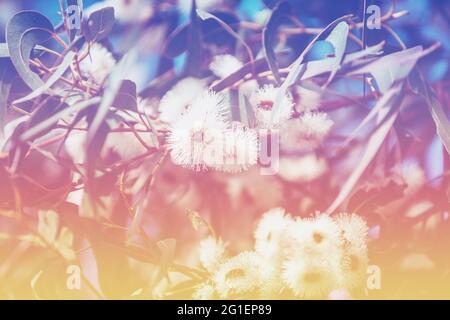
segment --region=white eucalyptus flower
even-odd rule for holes
[[[235,126],[224,136],[223,155],[222,161],[214,166],[215,169],[221,171],[235,173],[241,172],[246,170],[257,163],[258,155],[258,139],[256,131],[242,126]]]
[[[89,54],[83,60],[79,61],[79,65],[82,75],[88,79],[88,82],[93,83],[100,85],[106,80],[109,74],[113,68],[116,64],[116,61],[112,54],[104,47],[97,43],[95,43],[90,46],[89,50]]]
[[[330,132],[334,124],[327,114],[322,112],[305,112],[300,118],[289,120],[284,128],[281,132],[281,149],[285,151],[291,151],[308,150],[316,148],[321,145]]]
[[[172,89],[165,94],[161,100],[159,105],[160,119],[165,122],[171,123],[177,120],[186,110],[189,105],[207,89],[205,81],[195,78],[190,77],[179,81]]]
[[[222,79],[227,77],[241,68],[242,68],[243,64],[241,61],[234,56],[229,54],[223,55],[218,55],[214,57],[210,65],[210,69],[217,77]]]
[[[265,129],[274,129],[279,128],[284,125],[287,120],[291,118],[294,104],[292,99],[289,94],[282,94],[279,109],[275,112],[274,106],[280,89],[275,87],[272,85],[266,85],[257,90],[250,96],[250,100],[254,108],[258,127]]]
[[[223,149],[225,136],[229,131],[229,123],[227,117],[227,113],[229,109],[225,104],[222,96],[211,91],[207,91],[194,101],[192,104],[180,118],[171,125],[169,135],[167,141],[173,163],[196,170],[205,170],[216,165],[222,161],[223,157]]]

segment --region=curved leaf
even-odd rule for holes
[[[343,61],[347,43],[347,39],[349,31],[349,26],[344,20],[336,26],[330,34],[325,40],[333,46],[334,50],[334,57],[332,58],[333,64],[332,71],[327,82],[328,85],[330,83],[339,69]]]
[[[91,13],[83,25],[83,33],[88,41],[97,41],[101,40],[107,36],[113,29],[115,21],[115,15],[113,7],[105,7]]]
[[[277,93],[273,108],[272,119],[275,119],[280,111],[280,109],[282,98],[290,87],[298,80],[300,79],[306,70],[306,66],[302,63],[306,55],[311,49],[316,42],[326,33],[331,29],[341,22],[346,20],[352,17],[352,15],[347,15],[337,19],[332,22],[326,27],[318,34],[314,38],[303,51],[296,60],[292,63],[290,67],[290,71],[287,76]]]
[[[43,121],[30,128],[21,135],[20,140],[26,141],[32,137],[38,135],[46,130],[50,127],[57,123],[58,120],[74,112],[83,110],[93,105],[100,103],[101,99],[100,97],[95,97],[88,100],[84,100],[78,103],[72,105],[47,118]]]
[[[7,111],[7,105],[8,99],[12,84],[11,83],[12,76],[14,72],[14,69],[10,61],[5,59],[0,61],[0,140],[3,136],[4,124],[5,118]]]
[[[263,30],[263,45],[265,56],[271,71],[278,85],[282,84],[281,83],[281,78],[279,73],[278,66],[274,49],[276,43],[277,33],[278,28],[282,25],[286,18],[291,12],[291,7],[289,3],[285,1],[278,4],[274,9],[271,14],[266,26]]]
[[[423,51],[422,46],[418,46],[405,50],[400,51],[381,57],[362,67],[350,72],[349,75],[364,74],[370,73],[375,79],[381,93],[385,93],[391,88],[394,83],[407,77],[414,68],[418,60],[422,57],[429,54],[437,48],[437,44]]]
[[[49,91],[52,86],[61,78],[69,67],[73,60],[76,54],[77,53],[73,51],[69,51],[64,57],[62,61],[59,65],[56,70],[44,84],[26,96],[16,100],[12,103],[17,104],[26,102],[32,100]],[[57,93],[51,93],[55,95]]]
[[[339,194],[326,211],[327,215],[333,213],[347,197],[377,153],[394,123],[398,115],[399,110],[399,106],[404,97],[403,84],[398,84],[391,88],[379,102],[380,107],[375,107],[378,111],[377,123],[378,127],[372,134],[367,142],[367,146],[361,159],[353,170],[349,177],[341,188]]]
[[[9,52],[8,47],[6,43],[0,43],[0,58],[8,58],[9,56]]]
[[[19,75],[28,86],[34,90],[42,86],[43,82],[39,76],[30,70],[29,61],[33,49],[37,44],[41,44],[49,40],[54,31],[53,26],[47,17],[35,11],[21,11],[12,17],[8,22],[6,28],[6,40],[11,60]]]
[[[203,20],[213,19],[214,20],[219,23],[220,26],[237,40],[245,47],[248,56],[250,61],[254,61],[254,57],[251,49],[243,39],[227,24],[219,18],[216,16],[203,10],[197,9],[197,13],[199,17]]]

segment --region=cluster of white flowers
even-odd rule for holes
[[[289,94],[284,94],[281,96],[279,109],[275,111],[274,108],[277,98],[280,89],[271,85],[265,85],[253,93],[250,98],[252,104],[254,108],[258,126],[265,129],[278,129],[291,118],[293,111],[294,104],[292,99]]]
[[[172,123],[179,119],[180,117],[192,102],[204,92],[207,88],[205,81],[195,78],[188,77],[180,81],[171,88],[162,98],[159,106],[160,116],[160,120],[168,123]]]
[[[288,150],[301,146],[316,147],[320,145],[326,137],[331,129],[333,122],[326,113],[316,112],[306,112],[296,119],[291,118],[294,111],[294,103],[290,94],[286,93],[279,95],[279,88],[269,85],[258,88],[249,82],[245,90],[255,87],[248,96],[256,118],[256,128],[249,128],[239,124],[231,124],[231,107],[226,103],[223,95],[210,91],[206,91],[206,83],[202,80],[191,78],[187,78],[177,83],[160,101],[159,111],[161,120],[170,125],[170,133],[168,139],[168,144],[174,163],[196,170],[213,169],[226,172],[238,172],[246,170],[257,162],[259,154],[259,130],[281,130],[281,147]],[[229,55],[217,56],[210,67],[218,77],[225,77],[241,66],[241,62]],[[279,108],[273,109],[278,100]],[[319,171],[323,172],[327,167],[323,166]],[[225,69],[224,64],[230,66]]]
[[[193,295],[194,299],[233,298],[260,298],[267,299],[284,297],[305,298],[319,298],[328,297],[334,290],[343,290],[350,294],[363,286],[368,263],[367,242],[368,226],[359,215],[342,213],[333,218],[323,214],[317,214],[312,218],[301,219],[292,217],[281,208],[275,208],[264,214],[259,222],[255,231],[255,246],[253,251],[246,251],[232,257],[228,254],[226,245],[222,241],[211,237],[201,242],[200,249],[200,260],[203,266],[211,275],[209,280],[197,288]]]
[[[229,108],[221,95],[207,90],[189,106],[170,127],[170,134],[168,138],[168,147],[171,152],[171,157],[174,163],[197,170],[204,170],[210,168],[230,172],[238,172],[246,169],[256,163],[258,154],[257,134],[254,130],[241,126],[232,124],[229,120]]]
[[[329,117],[327,113],[321,112],[308,112],[303,113],[299,118],[289,120],[281,132],[281,148],[285,151],[295,151],[303,149],[314,149],[321,145],[332,129],[334,123]]]

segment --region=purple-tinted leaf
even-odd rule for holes
[[[18,104],[26,102],[34,99],[45,93],[48,93],[54,95],[58,94],[54,92],[51,92],[50,88],[61,78],[70,66],[76,54],[77,53],[73,51],[69,51],[64,57],[61,63],[57,67],[57,68],[52,74],[46,82],[40,87],[36,89],[28,95],[14,101],[14,104]]]
[[[370,74],[374,77],[381,93],[387,92],[392,86],[396,82],[406,78],[413,69],[420,58],[430,53],[436,49],[436,45],[424,50],[423,50],[422,46],[417,46],[406,50],[399,51],[389,55],[384,56],[378,59],[373,60],[372,62],[350,72],[349,75]]]
[[[49,40],[53,32],[53,26],[49,20],[46,17],[39,13],[34,11],[21,11],[13,16],[8,22],[6,29],[6,40],[11,60],[19,75],[28,86],[32,89],[36,89],[42,86],[43,82],[39,76],[30,70],[29,61],[32,51],[36,45],[41,44]]]
[[[295,84],[296,81],[300,79],[306,70],[306,66],[302,63],[306,55],[311,49],[316,42],[325,34],[341,22],[349,19],[353,15],[347,15],[333,21],[318,34],[314,38],[303,51],[290,67],[290,71],[287,76],[285,80],[278,91],[273,108],[272,119],[275,119],[280,111],[280,109],[282,98],[290,87]]]
[[[6,43],[0,43],[0,58],[8,58],[9,56],[9,52],[8,47]]]
[[[88,41],[98,41],[104,39],[113,29],[115,22],[115,16],[113,7],[105,7],[91,13],[88,18],[84,21],[83,28],[83,33]]]
[[[389,99],[383,99],[378,102],[383,105],[378,113],[377,122],[378,127],[372,134],[367,142],[367,146],[361,159],[353,170],[349,177],[340,189],[338,196],[336,198],[326,211],[326,213],[330,214],[334,212],[348,196],[368,166],[379,150],[396,119],[398,114],[399,105],[403,97],[403,92],[402,85],[396,85],[389,90],[386,94],[391,98]]]
[[[291,7],[289,3],[285,1],[278,4],[273,10],[265,28],[263,30],[263,46],[266,59],[278,85],[282,84],[281,83],[281,78],[279,73],[278,66],[274,49],[275,47],[278,33],[277,32],[278,28],[283,24],[291,13]]]

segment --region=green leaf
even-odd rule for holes
[[[115,16],[113,7],[105,7],[93,12],[92,12],[84,23],[83,28],[83,32],[85,36],[88,41],[99,41],[105,38],[113,29],[115,22]]]
[[[281,78],[279,73],[278,66],[274,49],[276,44],[277,38],[278,33],[277,32],[278,28],[284,23],[286,19],[291,13],[291,6],[288,2],[284,1],[277,4],[277,6],[273,10],[267,23],[267,24],[263,30],[263,43],[264,53],[271,71],[278,85],[282,84],[281,83]]]
[[[29,62],[32,51],[36,45],[41,44],[49,40],[54,31],[53,26],[46,16],[34,11],[21,11],[13,16],[8,22],[6,28],[6,40],[11,60],[19,75],[30,88],[35,90],[43,85],[41,78],[30,69]]]

